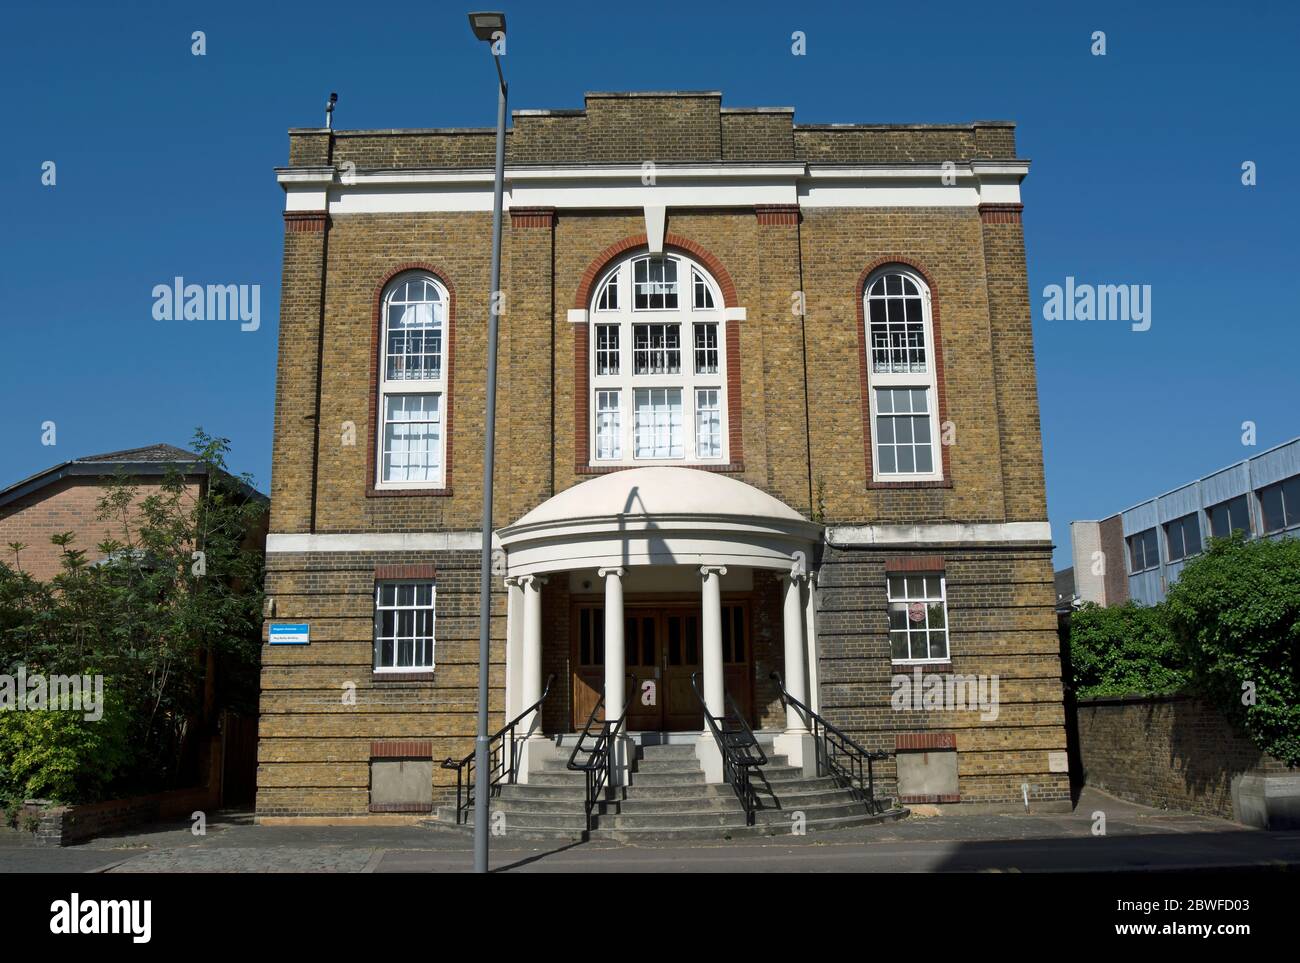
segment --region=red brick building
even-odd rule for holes
[[[62,550],[50,542],[51,536],[66,532],[74,533],[73,549],[83,550],[90,561],[96,560],[96,545],[108,538],[121,540],[123,535],[121,521],[97,518],[97,505],[115,478],[124,475],[138,488],[140,499],[159,489],[167,470],[174,469],[183,474],[188,490],[197,495],[204,482],[206,467],[196,463],[194,453],[166,444],[156,444],[144,447],[71,459],[0,490],[0,545],[4,546],[5,561],[46,582],[60,571]],[[26,546],[16,559],[8,545],[18,541]]]

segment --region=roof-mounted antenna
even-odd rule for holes
[[[332,129],[332,116],[338,97],[337,92],[331,92],[329,96],[326,108],[326,129]]]

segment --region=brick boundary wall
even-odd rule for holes
[[[204,786],[94,803],[69,806],[51,806],[29,803],[24,806],[24,813],[34,810],[39,811],[41,821],[34,838],[39,845],[65,846],[162,820],[188,818],[195,810],[210,811],[218,806],[216,790]]]
[[[1210,704],[1191,696],[1132,696],[1078,699],[1077,710],[1079,747],[1085,783],[1124,799],[1159,808],[1182,810],[1234,820],[1231,786],[1234,777],[1249,771],[1277,773],[1289,771],[1284,763],[1262,752]]]

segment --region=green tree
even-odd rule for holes
[[[1291,538],[1245,540],[1235,532],[1233,537],[1212,540],[1206,552],[1185,566],[1167,601],[1171,625],[1185,653],[1198,689],[1244,729],[1260,749],[1292,765],[1300,763],[1300,540]]]
[[[1070,615],[1070,657],[1075,693],[1081,697],[1135,693],[1162,694],[1176,691],[1186,686],[1189,678],[1182,652],[1171,629],[1164,606],[1142,606],[1129,602],[1124,605],[1105,608],[1089,603]]]
[[[16,566],[0,561],[0,670],[11,674],[20,663],[31,673],[104,676],[105,694],[118,713],[129,744],[128,757],[93,773],[95,754],[114,759],[106,725],[102,744],[70,721],[5,720],[9,728],[0,731],[0,793],[39,791],[88,798],[105,789],[107,771],[116,789],[149,790],[171,786],[188,779],[198,744],[212,731],[216,704],[250,711],[257,700],[256,670],[261,616],[262,552],[254,534],[261,526],[264,504],[251,496],[250,478],[231,476],[224,461],[230,443],[197,430],[194,440],[195,459],[206,467],[207,484],[198,491],[175,469],[145,496],[127,477],[115,479],[99,502],[99,517],[114,522],[115,535],[98,544],[93,564],[75,543],[75,533],[60,533],[51,540],[62,549],[61,571],[46,585],[20,570],[21,547],[10,546]],[[215,692],[207,681],[220,678],[223,689]],[[28,762],[14,768],[19,751]]]

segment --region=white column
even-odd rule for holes
[[[725,567],[705,565],[699,569],[702,580],[701,615],[702,659],[702,692],[709,715],[720,718],[725,715],[725,688],[722,646],[722,624],[720,578],[726,571]],[[702,731],[696,743],[696,751],[707,783],[721,783],[723,779],[723,763],[722,756],[708,723],[704,720]]]
[[[604,580],[604,603],[605,677],[604,684],[605,706],[605,718],[611,721],[618,718],[623,712],[626,699],[625,676],[626,671],[624,629],[623,567],[598,569],[598,573]]]
[[[507,590],[507,613],[505,671],[505,723],[514,718],[524,706],[521,700],[523,617],[523,590],[517,578],[508,577],[503,580]]]
[[[626,690],[626,671],[623,582],[624,568],[612,567],[597,570],[605,584],[604,612],[605,664],[605,676],[604,687],[606,720],[614,720],[624,713],[628,694]],[[612,784],[616,786],[628,785],[632,762],[636,756],[635,744],[625,725],[622,735],[609,745]]]
[[[803,576],[792,574],[783,576],[784,679],[789,695],[807,705],[807,694],[805,668],[804,617],[800,584]],[[807,726],[803,718],[793,705],[786,703],[786,733],[801,733],[807,731]]]
[[[542,606],[541,589],[547,578],[535,575],[527,575],[517,578],[521,593],[522,622],[521,637],[521,664],[518,708],[520,712],[534,704],[542,697]],[[541,770],[547,760],[556,757],[556,747],[543,735],[541,713],[535,711],[529,716],[521,719],[517,731],[520,737],[517,778],[520,783],[527,783],[532,772]]]
[[[815,712],[820,714],[818,671],[819,665],[818,659],[819,651],[815,622],[816,606],[816,576],[810,573],[807,578],[806,594],[804,601],[804,622],[806,641],[807,665],[807,684],[808,698],[805,703]]]
[[[529,574],[519,579],[523,594],[522,680],[519,707],[521,711],[539,700],[542,692],[542,621],[541,588],[546,578]],[[531,739],[542,738],[541,721],[536,712],[521,722],[521,732],[527,733]]]
[[[720,576],[727,572],[724,566],[706,566],[700,568],[702,579],[702,609],[701,613],[703,693],[708,712],[719,719],[725,715],[724,678],[722,643],[722,624]]]

